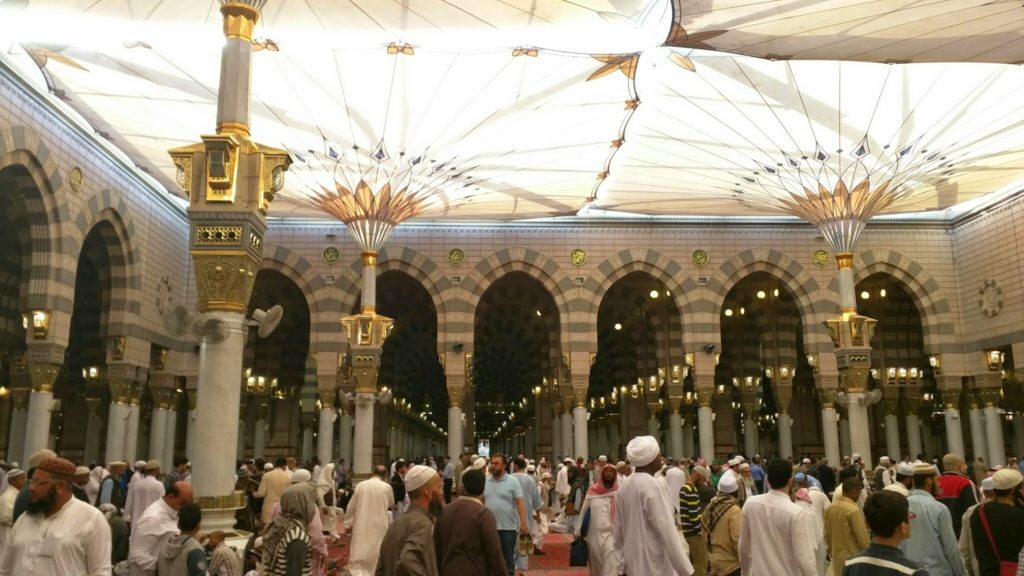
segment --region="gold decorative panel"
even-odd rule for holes
[[[216,252],[192,251],[199,297],[199,311],[204,312],[214,310],[245,313],[254,281],[258,263],[251,255],[241,252]]]
[[[242,226],[220,226],[198,225],[195,228],[194,246],[236,246],[241,244],[242,234]]]

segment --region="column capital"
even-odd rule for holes
[[[698,405],[701,408],[711,408],[713,402],[714,390],[712,389],[699,389],[696,390]]]
[[[888,397],[884,397],[882,401],[883,411],[885,415],[899,415],[899,402],[898,398],[894,398],[890,396],[886,396]]]
[[[447,388],[449,397],[449,408],[462,408],[465,395],[465,386],[453,386],[449,376],[449,383]]]
[[[53,385],[62,366],[57,363],[30,361],[29,366],[29,370],[32,386],[32,390],[38,392],[53,392]]]
[[[818,391],[823,410],[824,409],[836,409],[838,402],[838,390],[834,388],[819,388]]]
[[[918,416],[921,408],[921,400],[918,398],[903,398],[903,405],[904,411],[907,416],[913,415]]]
[[[19,387],[17,388],[12,388],[10,392],[12,401],[13,409],[17,411],[23,411],[27,410],[31,391],[31,388],[23,387]]]
[[[1002,388],[982,388],[975,391],[975,393],[981,406],[985,408],[992,408],[997,406],[1001,399]]]

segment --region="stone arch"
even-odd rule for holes
[[[72,303],[64,294],[71,290],[57,290],[56,284],[69,285],[67,278],[74,278],[74,269],[67,270],[74,262],[74,257],[64,258],[66,241],[61,228],[71,212],[63,196],[55,193],[63,186],[63,180],[46,146],[31,129],[23,126],[12,126],[8,132],[0,131],[0,170],[17,167],[23,169],[14,174],[17,193],[24,199],[31,249],[25,277],[29,280],[20,305],[25,309],[34,308],[54,310],[70,314]]]
[[[720,322],[721,306],[730,290],[744,278],[755,272],[764,272],[780,280],[794,297],[804,326],[805,347],[809,351],[831,351],[831,343],[822,322],[827,314],[835,309],[835,302],[822,289],[819,283],[800,263],[773,249],[761,247],[745,250],[726,261],[709,277],[703,294],[692,302],[692,307],[684,311],[684,320],[691,314],[703,314],[694,329],[694,335],[709,342],[719,342],[721,329]]]
[[[116,206],[93,210],[91,205],[89,213],[95,215],[92,221],[87,221],[81,212],[74,222],[80,233],[81,242],[75,255],[76,260],[86,246],[86,240],[90,234],[96,233],[106,254],[92,256],[106,259],[106,270],[99,270],[101,277],[110,291],[104,291],[103,298],[100,336],[125,334],[131,317],[137,317],[141,312],[141,285],[137,269],[138,253],[132,242],[134,230],[130,222],[126,223],[123,217],[126,207],[122,201]]]
[[[618,252],[601,263],[597,267],[599,281],[590,279],[584,286],[592,292],[590,315],[591,326],[596,330],[597,322],[597,312],[609,289],[620,279],[633,272],[641,271],[664,283],[672,295],[678,310],[682,311],[685,307],[690,305],[690,298],[681,281],[682,266],[654,249],[636,247]],[[685,322],[683,326],[685,333]]]
[[[958,342],[955,325],[950,316],[953,309],[943,294],[939,283],[921,264],[898,252],[886,249],[875,249],[859,253],[855,258],[854,267],[854,282],[858,283],[875,273],[885,273],[897,280],[903,285],[916,305],[921,318],[925,346],[930,353],[961,352],[962,348]],[[834,280],[830,287],[838,290],[838,282]]]
[[[409,247],[385,247],[378,254],[378,274],[390,271],[401,271],[418,281],[427,291],[433,301],[437,316],[437,344],[439,353],[444,351],[442,335],[446,320],[445,302],[441,295],[451,287],[451,281],[442,275],[439,267],[432,260]],[[361,274],[361,263],[357,263],[360,268]]]
[[[561,335],[563,352],[588,350],[591,346],[586,339],[587,331],[592,329],[585,320],[572,317],[572,312],[586,312],[591,305],[587,298],[573,293],[574,283],[553,260],[533,249],[516,246],[500,250],[479,262],[461,282],[464,292],[447,299],[449,309],[464,310],[468,321],[454,326],[449,324],[444,327],[444,340],[439,334],[439,341],[472,342],[474,329],[474,312],[482,296],[495,281],[513,271],[520,271],[539,281],[552,297],[559,312],[559,328]]]
[[[343,314],[344,295],[354,293],[354,283],[346,276],[336,277],[334,283],[330,284],[320,275],[316,274],[313,265],[304,257],[284,246],[276,245],[266,247],[260,269],[274,270],[294,282],[305,298],[310,315],[310,353],[323,352],[339,352],[342,348],[342,335],[340,319]]]

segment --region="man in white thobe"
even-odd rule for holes
[[[0,496],[0,553],[6,547],[9,537],[9,533],[13,526],[13,510],[16,499],[27,479],[25,472],[16,468],[11,470],[7,473],[8,483],[7,487]]]
[[[35,468],[29,487],[31,501],[25,513],[20,516],[11,531],[8,544],[0,555],[0,576],[109,576],[111,572],[111,537],[108,523],[102,511],[72,496],[71,482],[75,474],[75,466],[70,461],[60,458],[47,458]]]
[[[160,463],[155,460],[149,460],[144,467],[145,476],[138,480],[134,479],[130,482],[124,511],[126,519],[130,522],[132,527],[136,526],[139,520],[150,505],[164,496],[165,490],[163,483],[158,480],[160,469]]]
[[[129,567],[131,576],[153,576],[156,572],[158,556],[165,541],[179,533],[177,524],[178,510],[192,501],[192,489],[189,483],[181,481],[171,486],[165,494],[150,505],[139,518],[138,522],[132,524],[128,558]]]
[[[394,505],[394,492],[390,484],[386,480],[387,469],[383,466],[376,466],[373,476],[357,485],[347,507],[344,523],[345,530],[352,533],[351,549],[348,567],[349,576],[371,576],[375,573],[379,557],[381,545],[388,528],[391,516],[389,512]]]
[[[694,570],[684,546],[684,541],[676,530],[671,507],[667,506],[665,489],[652,477],[661,467],[660,447],[653,436],[642,436],[632,439],[627,446],[627,458],[635,470],[628,483],[619,489],[615,500],[616,518],[614,529],[614,544],[619,568],[617,574],[642,575],[668,575],[691,576]]]
[[[789,499],[789,489],[793,480],[792,466],[787,460],[775,459],[768,463],[767,474],[770,492],[749,498],[743,506],[739,547],[741,569],[744,576],[817,576],[814,548],[815,542],[811,532],[811,527],[803,510]]]

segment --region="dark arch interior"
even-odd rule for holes
[[[509,412],[515,412],[515,423],[521,426],[528,420],[527,411],[521,407],[522,400],[531,398],[531,390],[556,373],[559,344],[560,325],[557,308],[553,298],[541,282],[525,273],[516,271],[508,273],[493,283],[481,297],[474,322],[474,355],[475,413],[476,433],[479,438],[493,438],[502,424],[508,421]]]
[[[395,320],[392,332],[384,344],[378,381],[379,387],[388,386],[399,397],[411,403],[414,413],[427,413],[427,419],[443,428],[447,428],[448,397],[443,369],[437,357],[437,312],[430,294],[420,282],[407,273],[395,270],[382,273],[377,277],[377,313]],[[353,314],[361,308],[361,296],[353,310]]]
[[[266,338],[259,338],[255,329],[248,331],[246,348],[246,368],[251,367],[256,374],[278,379],[280,388],[284,394],[295,394],[303,387],[309,350],[310,313],[305,296],[295,282],[283,274],[274,270],[265,269],[258,271],[249,305],[248,316],[257,309],[268,309],[275,305],[283,305],[284,315],[277,329]]]
[[[10,370],[13,359],[25,351],[26,332],[23,325],[23,316],[27,294],[28,269],[30,265],[32,247],[28,217],[26,213],[25,192],[21,187],[23,183],[31,180],[28,171],[23,166],[9,166],[0,171],[0,242],[4,249],[0,253],[0,358],[2,373],[2,385],[10,387]]]

